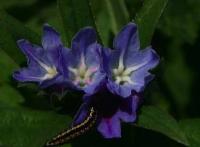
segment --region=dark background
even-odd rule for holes
[[[167,111],[178,120],[186,118],[195,118],[200,117],[200,98],[199,94],[200,90],[200,44],[200,1],[196,0],[169,0],[168,4],[160,19],[152,39],[152,46],[157,51],[161,58],[160,64],[153,72],[156,76],[155,80],[148,86],[144,94],[144,101],[145,105],[155,105],[164,110]],[[60,24],[58,16],[56,1],[54,0],[1,0],[0,5],[5,9],[7,13],[14,17],[36,32],[41,34],[42,25],[47,22],[53,26],[62,33],[63,31]],[[106,141],[101,139],[98,135],[89,134],[79,139],[72,144],[76,147],[81,146],[89,146],[93,147],[102,146],[130,146],[141,147],[152,146],[157,147],[161,146],[166,147],[172,146],[173,147],[182,147],[183,145],[176,143],[165,136],[155,132],[128,125],[123,125],[123,138],[120,140],[114,140]],[[33,109],[37,109],[48,110],[53,108],[46,104],[46,99],[44,100],[37,98],[28,97],[23,104],[25,107],[29,107]],[[142,0],[125,0],[130,16],[133,18],[142,5]],[[62,104],[59,102],[53,101],[55,107],[62,105],[65,105],[64,109],[57,111],[59,113],[64,113],[70,111],[73,115],[78,105],[69,103],[70,100],[77,102],[76,100],[69,99]],[[20,91],[24,96],[31,91],[31,89],[21,88]],[[99,13],[102,13],[105,9],[101,8]],[[129,129],[132,129],[134,133],[130,133]],[[112,44],[111,39],[108,44]],[[18,85],[14,82],[13,80],[13,85]]]

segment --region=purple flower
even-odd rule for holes
[[[148,72],[159,63],[159,58],[155,51],[150,46],[143,50],[140,50],[140,45],[137,28],[134,23],[130,23],[124,27],[115,38],[113,45],[114,50],[104,49],[97,42],[96,33],[93,28],[87,27],[80,30],[75,36],[72,41],[71,49],[64,48],[58,33],[48,25],[44,25],[44,31],[42,41],[42,47],[32,44],[25,40],[18,41],[19,46],[28,59],[28,67],[15,72],[13,76],[19,81],[26,82],[38,82],[41,86],[46,87],[51,85],[60,83],[65,84],[65,86],[85,93],[83,99],[84,102],[75,117],[73,122],[73,126],[79,124],[84,120],[85,120],[90,109],[92,107],[98,112],[97,130],[106,138],[112,138],[121,137],[121,122],[134,122],[136,119],[136,113],[140,100],[139,93],[143,91],[147,83],[153,79],[153,75]]]
[[[62,50],[63,62],[65,66],[65,70],[66,69],[64,73],[68,80],[69,85],[74,88],[78,90],[84,91],[86,93],[91,94],[98,90],[97,89],[97,88],[100,82],[104,79],[105,79],[105,74],[103,71],[100,63],[102,62],[101,59],[100,54],[101,46],[97,43],[96,38],[96,33],[94,29],[89,27],[88,27],[81,29],[75,36],[72,41],[72,45],[70,50],[66,48]]]
[[[143,91],[147,83],[153,79],[153,75],[148,72],[148,71],[156,66],[159,62],[159,58],[155,51],[150,47],[150,46],[143,50],[139,50],[140,48],[139,36],[138,35],[137,27],[134,23],[130,23],[123,27],[122,29],[115,38],[113,44],[114,50],[106,50],[105,48],[104,59],[104,67],[106,72],[108,76],[108,80],[107,87],[112,93],[119,95],[125,98],[130,96],[133,90],[134,91],[139,92]]]
[[[59,35],[53,28],[46,24],[45,24],[43,28],[42,47],[38,46],[39,45],[32,44],[28,41],[23,39],[17,42],[19,47],[25,55],[27,57],[28,63],[28,67],[17,70],[19,71],[14,72],[13,77],[17,80],[21,82],[36,82],[40,84],[40,86],[45,87],[52,85],[59,82],[63,80],[63,76],[62,75],[63,69],[60,62],[61,58],[61,50],[63,46]]]
[[[84,103],[81,107],[74,119],[73,124],[74,125],[78,124],[85,119],[87,115],[90,108],[93,107],[95,108],[98,114],[98,118],[97,127],[98,131],[106,138],[112,138],[121,137],[121,122],[134,122],[136,119],[136,112],[141,98],[138,93],[142,92],[147,84],[154,77],[149,72],[149,70],[155,67],[159,62],[159,58],[155,51],[150,47],[143,50],[139,50],[140,46],[137,28],[134,23],[128,23],[119,33],[114,40],[114,50],[104,49],[101,55],[103,58],[103,63],[102,61],[104,71],[106,72],[107,78],[98,83],[97,89],[96,93],[90,94],[86,94],[84,97]]]
[[[117,95],[115,95],[108,91],[105,84],[107,83],[102,84],[103,88],[95,94],[91,95],[85,95],[84,98],[84,103],[79,110],[75,117],[73,121],[73,126],[79,124],[84,120],[85,120],[90,109],[92,107],[97,111],[98,117],[97,124],[97,128],[98,132],[100,132],[104,138],[117,138],[121,137],[121,122],[132,123],[136,120],[136,114],[138,106],[139,106],[140,98],[139,94],[135,93],[125,99]]]
[[[104,137],[105,138],[117,138],[121,137],[121,122],[123,122],[130,123],[135,121],[137,116],[136,113],[138,106],[139,102],[139,98],[138,95],[134,95],[126,99],[121,100],[121,101],[118,108],[115,113],[111,116],[109,117],[105,117],[105,116],[101,118],[99,123],[98,126],[98,130]]]

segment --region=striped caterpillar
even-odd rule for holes
[[[93,107],[91,107],[90,111],[86,119],[81,123],[75,126],[60,133],[45,144],[45,147],[49,147],[54,146],[61,145],[68,142],[73,139],[83,134],[89,130],[95,123],[97,118],[97,114]]]

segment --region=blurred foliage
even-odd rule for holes
[[[143,5],[137,14],[135,20],[137,24],[139,29],[139,33],[140,37],[141,47],[144,48],[148,46],[150,44],[152,36],[159,19],[163,12],[168,2],[168,0],[153,0],[149,1],[145,1]]]
[[[188,143],[183,131],[181,129],[175,119],[174,119],[164,111],[162,111],[156,108],[149,106],[148,107],[144,107],[142,110],[142,113],[140,117],[139,118],[138,122],[138,126],[142,126],[141,127],[153,130],[160,132],[161,132],[171,138],[183,144],[187,145]]]
[[[165,89],[168,94],[168,99],[171,99],[173,104],[176,115],[180,117],[187,117],[190,113],[194,117],[198,117],[200,113],[198,110],[199,101],[197,97],[199,97],[193,87],[195,83],[199,81],[197,77],[199,73],[199,68],[197,66],[200,62],[194,59],[194,55],[199,54],[198,47],[194,44],[198,44],[199,40],[200,20],[200,8],[199,10],[200,1],[190,0],[185,0],[181,1],[177,0],[175,1],[169,1],[168,6],[164,12],[162,17],[158,26],[158,30],[154,37],[153,44],[158,48],[162,49],[160,52],[162,53],[164,65],[162,73],[165,75],[161,77],[163,81],[166,85]],[[157,40],[158,37],[156,35],[161,36],[161,39]],[[190,52],[190,56],[186,55]]]
[[[56,28],[61,34],[63,40],[69,47],[72,36],[82,27],[90,25],[95,27],[99,35],[99,38],[106,47],[112,47],[112,39],[122,26],[132,20],[134,20],[138,23],[142,45],[144,48],[150,41],[152,45],[161,56],[161,62],[158,68],[153,71],[157,78],[148,86],[144,94],[144,104],[153,106],[143,106],[139,112],[139,118],[137,123],[133,125],[123,125],[123,139],[105,140],[94,130],[76,140],[70,145],[64,145],[77,147],[82,146],[92,147],[97,146],[132,146],[143,147],[147,146],[180,147],[188,146],[191,147],[200,147],[200,141],[199,137],[200,131],[200,123],[199,119],[194,119],[200,117],[200,100],[199,96],[200,70],[199,50],[200,46],[200,1],[192,0],[168,0],[148,0],[57,0],[9,0],[0,2],[0,66],[2,70],[0,74],[0,146],[5,147],[38,147],[43,145],[45,141],[70,124],[71,118],[75,113],[81,102],[79,95],[65,91],[61,93],[52,93],[52,88],[45,91],[39,90],[36,85],[24,84],[17,84],[12,78],[12,72],[22,65],[25,65],[25,58],[16,45],[17,40],[23,38],[29,39],[33,43],[40,43],[41,28],[44,23],[48,23]]]
[[[200,140],[199,141],[200,133],[199,135],[200,127],[200,119],[187,119],[185,120],[181,120],[180,125],[182,129],[186,132],[186,135],[190,144],[191,147],[195,147],[199,146]]]

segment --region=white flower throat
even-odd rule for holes
[[[56,67],[54,66],[52,67],[48,66],[45,64],[41,62],[39,62],[40,66],[45,69],[46,73],[43,77],[41,77],[42,80],[46,80],[54,78],[58,73]]]
[[[91,67],[89,68],[86,66],[84,57],[82,54],[79,66],[76,68],[69,67],[68,70],[73,73],[75,78],[74,78],[73,82],[75,85],[79,85],[80,87],[84,87],[86,85],[90,84],[92,81],[92,77],[94,74],[98,69],[98,67]]]
[[[54,78],[58,73],[58,72],[55,66],[51,66],[47,65],[46,64],[42,62],[34,56],[32,56],[39,65],[46,71],[44,75],[45,76],[39,77],[31,77],[34,78],[42,80],[48,80]]]
[[[115,81],[117,84],[121,84],[122,85],[126,83],[133,84],[134,84],[134,81],[131,80],[131,74],[135,71],[143,66],[147,63],[147,61],[139,64],[135,64],[135,66],[133,62],[133,65],[129,67],[125,67],[123,62],[124,52],[122,52],[119,58],[119,63],[118,68],[114,68],[112,71],[113,73],[113,77]]]
[[[120,59],[119,61],[119,65],[118,68],[114,68],[113,71],[113,77],[116,83],[119,84],[123,85],[124,84],[128,82],[129,84],[133,84],[133,82],[130,77],[130,74],[135,70],[131,70],[131,68],[125,68],[123,64],[123,60]]]

